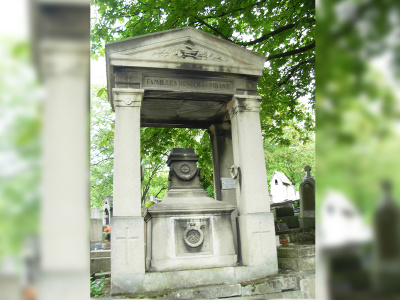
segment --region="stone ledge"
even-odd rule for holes
[[[310,257],[312,258],[280,258],[278,261],[278,265],[280,269],[299,271],[311,270],[315,269],[315,257]]]
[[[151,298],[159,297],[173,299],[211,299],[231,297],[237,297],[253,299],[266,299],[266,295],[270,299],[289,299],[294,298],[301,299],[312,298],[315,282],[315,276],[313,271],[305,271],[303,272],[280,272],[280,274],[269,276],[263,279],[256,281],[233,284],[226,284],[212,285],[187,289],[164,291],[157,293],[142,293],[129,295],[130,299],[146,297]]]
[[[90,257],[92,258],[107,257],[111,257],[111,250],[92,250],[94,251],[90,251]]]
[[[315,257],[315,245],[290,245],[287,247],[278,247],[277,249],[278,257],[278,261],[279,259],[280,258],[302,258]]]
[[[181,271],[147,272],[143,274],[129,275],[116,275],[112,276],[112,295],[145,293],[162,292],[182,289],[195,288],[204,286],[227,285],[233,285],[248,281],[258,280],[278,273],[278,269],[267,265],[249,267],[243,266],[203,269]]]

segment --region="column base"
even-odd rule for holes
[[[111,274],[113,279],[120,275],[144,274],[145,270],[145,260],[144,237],[144,219],[141,217],[114,217],[111,220],[111,226],[112,230],[111,237]]]
[[[277,253],[273,214],[269,211],[264,213],[253,213],[239,216],[237,219],[239,227],[239,237],[240,245],[241,263],[246,266],[268,265],[272,269],[278,271]]]

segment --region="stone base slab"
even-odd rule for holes
[[[212,256],[208,257],[204,257],[203,256],[201,260],[197,260],[192,257],[181,258],[180,260],[151,260],[151,264],[150,271],[156,271],[160,270],[165,271],[170,271],[179,269],[180,270],[186,270],[184,269],[192,270],[196,268],[200,269],[230,266],[234,266],[237,265],[237,255],[229,255],[225,256],[214,257]]]
[[[237,284],[242,282],[258,280],[277,273],[277,269],[268,265],[262,265],[249,267],[243,266],[204,269],[158,272],[147,272],[143,274],[129,275],[112,275],[112,282],[111,291],[112,295],[151,293],[175,290],[201,287],[202,286],[229,285]]]
[[[138,292],[130,295],[132,299],[140,296],[145,298],[165,297],[171,299],[211,299],[233,297],[240,297],[260,299],[266,299],[298,298],[306,299],[314,296],[315,282],[315,275],[313,271],[307,271],[303,272],[283,272],[279,274],[267,276],[259,280],[247,281],[246,282],[218,284],[182,289],[169,290],[167,289],[157,292]],[[247,268],[245,267],[236,267],[239,268]],[[154,276],[152,279],[156,279]],[[156,281],[154,284],[158,284]]]
[[[94,251],[90,251],[90,257],[92,258],[107,257],[111,257],[111,250],[92,250]]]
[[[99,257],[97,258],[91,258],[90,261],[90,272],[91,274],[96,273],[110,272],[111,270],[111,257]]]
[[[111,236],[111,243],[112,247],[111,252],[111,262],[112,260],[111,268],[112,276],[130,276],[130,274],[145,274],[145,268],[144,227],[144,221],[142,217],[120,217],[114,216],[111,220],[112,233]]]
[[[277,248],[278,254],[278,264],[280,269],[289,270],[300,271],[311,270],[315,269],[315,245],[295,245],[297,246],[281,247]]]
[[[241,264],[246,266],[269,265],[273,268],[277,268],[276,240],[275,238],[274,219],[273,214],[269,212],[263,213],[254,213],[238,216],[237,219],[239,230],[239,235],[241,259]]]
[[[97,273],[110,272],[111,270],[111,250],[95,250],[90,252],[90,274]]]

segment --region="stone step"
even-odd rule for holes
[[[239,298],[239,297],[257,299],[263,299],[267,297],[269,299],[281,299],[285,298],[292,299],[307,299],[315,297],[314,286],[314,281],[315,275],[313,271],[308,271],[304,272],[281,272],[277,275],[269,276],[261,280],[240,283],[238,284],[226,284],[206,286],[194,288],[163,292],[161,293],[138,294],[130,295],[129,299],[144,298],[159,298],[163,297],[173,299],[212,299],[232,297]],[[117,295],[114,299],[119,299]]]
[[[280,236],[282,237],[280,238],[286,238],[288,239],[290,243],[305,244],[315,244],[315,229],[311,228],[295,228],[297,229],[293,229],[285,231],[277,231],[276,234]]]
[[[298,271],[315,270],[315,245],[302,245],[290,244],[286,247],[281,246],[277,248],[278,258],[278,266],[280,269]]]
[[[111,270],[111,257],[98,257],[96,258],[91,258],[90,261],[90,272],[91,274],[96,273],[110,272]]]
[[[107,257],[111,257],[111,250],[93,250],[91,251],[90,252],[90,257],[92,258]]]

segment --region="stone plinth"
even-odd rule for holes
[[[173,149],[168,161],[168,166],[170,167],[169,184],[170,188],[162,202],[149,207],[146,216],[149,241],[147,245],[147,268],[151,271],[161,271],[178,270],[233,266],[237,264],[237,256],[235,252],[231,220],[231,214],[235,207],[207,197],[205,192],[200,186],[200,171],[195,164],[198,158],[193,149]]]

